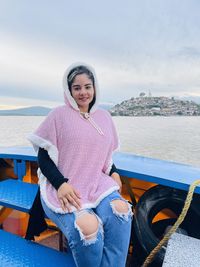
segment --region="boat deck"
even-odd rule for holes
[[[194,167],[189,165],[176,163],[174,162],[155,159],[139,156],[129,153],[123,153],[119,152],[114,155],[113,160],[119,171],[119,174],[126,180],[130,180],[134,183],[138,180],[148,185],[148,183],[158,184],[182,190],[188,191],[189,187],[195,180],[200,179],[200,168]],[[0,179],[8,177],[14,178],[18,182],[23,184],[23,182],[37,183],[37,177],[36,173],[37,165],[37,157],[32,147],[0,147],[0,162],[2,169],[9,169],[8,166],[12,169],[11,176],[9,175],[5,176],[4,170],[1,173]],[[52,236],[47,236],[47,238],[41,238],[36,240],[42,244],[58,249],[58,235],[54,233]],[[8,214],[5,210],[3,217],[0,208],[0,224],[4,219],[4,215],[7,216],[10,212],[10,208],[16,208],[11,205],[7,205]],[[197,186],[195,192],[200,195],[200,186]],[[34,166],[34,172],[30,169]],[[4,184],[9,183],[7,179]],[[145,189],[141,189],[143,194]],[[132,190],[131,186],[129,189]]]

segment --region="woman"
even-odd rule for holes
[[[65,73],[63,80],[64,89],[65,105],[55,108],[47,117],[34,134],[31,135],[29,139],[38,153],[39,171],[38,171],[42,206],[47,215],[61,230],[66,237],[74,257],[75,262],[78,267],[88,267],[92,266],[99,267],[125,267],[126,258],[129,244],[132,212],[129,203],[120,196],[121,182],[115,167],[112,163],[112,152],[118,148],[118,139],[112,119],[108,112],[97,108],[99,97],[98,86],[94,70],[89,66],[85,64],[73,64]]]

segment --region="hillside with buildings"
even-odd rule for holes
[[[110,111],[111,115],[116,116],[200,116],[200,105],[192,101],[188,101],[178,100],[173,97],[172,98],[166,97],[159,97],[147,96],[141,93],[139,97],[132,98],[124,101],[120,104],[115,105]]]

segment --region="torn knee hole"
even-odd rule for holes
[[[118,199],[117,200],[113,200],[111,203],[112,208],[115,209],[116,212],[125,214],[129,212],[129,210],[128,203],[122,200]]]
[[[88,213],[87,213],[80,216],[76,219],[76,224],[78,227],[78,228],[84,236],[84,238],[88,240],[93,238],[97,235],[99,223],[98,220],[95,215]]]

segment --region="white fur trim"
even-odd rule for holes
[[[36,153],[38,153],[39,147],[43,148],[47,151],[49,156],[51,159],[55,164],[57,167],[58,161],[58,152],[57,147],[47,140],[44,139],[35,134],[31,134],[26,138],[32,143]],[[49,208],[54,211],[55,209],[55,208],[48,200],[46,192],[47,179],[42,173],[39,167],[37,171],[39,182],[41,195],[44,201]]]
[[[112,168],[113,163],[113,159],[111,158],[113,158],[113,154],[117,151],[119,150],[119,145],[112,153],[112,155],[107,167],[105,171],[105,174],[109,175]]]
[[[112,157],[108,165],[108,166],[105,171],[105,174],[109,175],[113,164],[113,162]]]
[[[102,200],[110,194],[115,191],[119,190],[119,186],[113,186],[105,192],[93,203],[87,203],[83,205],[82,204],[81,210],[87,209],[91,209],[97,207]],[[40,189],[42,197],[48,207],[56,213],[65,214],[69,212],[67,211],[63,211],[62,208],[58,208],[53,206],[47,199],[45,192],[43,192],[43,186],[40,186]],[[77,209],[73,206],[71,206],[71,212],[77,211]]]
[[[48,207],[49,208],[53,211],[57,213],[59,213],[56,211],[61,209],[62,208],[57,208],[53,205],[49,201],[47,197],[46,191],[47,183],[47,179],[42,173],[40,169],[38,169],[38,173],[40,188],[40,192],[43,199],[45,203]]]
[[[29,134],[27,137],[27,138],[32,144],[36,153],[38,153],[39,147],[43,148],[47,151],[49,155],[52,160],[56,165],[57,167],[58,159],[58,151],[57,147],[52,144],[52,143],[47,140],[46,140],[35,134]]]

